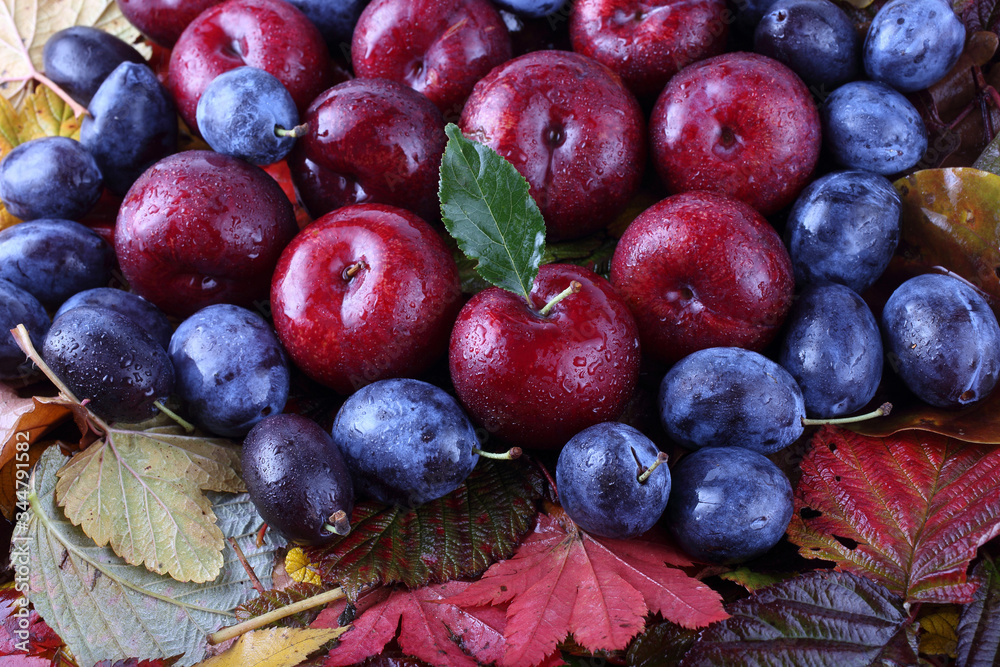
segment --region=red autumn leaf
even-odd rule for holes
[[[658,612],[668,619],[691,629],[727,618],[719,594],[677,568],[693,564],[671,545],[642,539],[618,540],[594,537],[578,529],[561,511],[559,516],[541,515],[536,530],[525,540],[511,559],[494,564],[481,579],[448,601],[463,607],[511,603],[507,609],[506,648],[501,665],[536,665],[545,659],[567,635],[572,634],[575,641],[591,652],[625,649],[633,636],[644,630],[647,613]]]
[[[325,667],[339,667],[357,664],[372,656],[377,655],[395,638],[399,629],[399,645],[405,653],[435,665],[470,667],[497,662],[502,658],[504,645],[503,631],[506,621],[503,608],[489,607],[462,609],[443,600],[466,590],[469,584],[464,582],[451,582],[412,590],[401,588],[380,588],[360,600],[358,606],[360,614],[352,624],[352,629],[343,635],[340,644],[329,653]],[[334,628],[340,625],[344,603],[325,609],[311,626],[319,628]]]
[[[970,601],[977,586],[967,581],[966,572],[979,547],[1000,533],[1000,451],[994,446],[965,443],[935,434],[912,431],[885,438],[871,438],[828,426],[815,434],[811,449],[801,464],[802,477],[796,489],[795,512],[788,530],[789,539],[799,546],[802,556],[835,561],[838,570],[869,577],[910,602],[963,603]]]

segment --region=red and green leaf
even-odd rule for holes
[[[964,443],[934,434],[913,431],[887,438],[871,438],[828,426],[818,431],[801,466],[803,475],[796,489],[795,512],[788,530],[789,540],[799,546],[803,557],[835,561],[838,570],[869,577],[910,602],[961,603],[971,601],[976,585],[967,581],[966,572],[980,545],[1000,533],[1000,448]]]
[[[758,591],[749,598],[734,603],[727,608],[731,617],[705,629],[680,663],[682,667],[717,667],[721,665],[739,665],[746,667],[778,665],[838,665],[917,664],[913,634],[903,602],[883,587],[869,580],[846,573],[815,572]]]
[[[691,561],[670,544],[645,539],[617,540],[594,537],[578,529],[563,513],[559,516],[541,515],[537,529],[523,543],[512,558],[492,566],[481,579],[449,601],[460,606],[509,605],[507,609],[506,644],[502,665],[536,665],[543,661],[570,633],[578,644],[592,652],[624,649],[632,638],[644,629],[646,616],[652,611],[686,627],[701,627],[726,617],[719,594],[678,568],[692,565]]]
[[[496,561],[510,556],[524,534],[534,525],[538,501],[546,490],[546,480],[536,466],[529,462],[490,461],[483,459],[462,487],[442,498],[411,509],[371,502],[360,503],[353,512],[351,533],[325,546],[305,549],[305,554],[324,582],[330,585],[342,585],[352,600],[361,590],[376,584],[403,583],[411,588],[479,575]]]
[[[320,586],[309,583],[298,582],[280,590],[272,590],[266,591],[257,597],[239,606],[234,610],[237,620],[242,622],[288,606],[322,593],[324,589]],[[282,619],[279,625],[294,627],[301,627],[308,626],[319,613],[319,609],[308,611]]]
[[[964,607],[958,625],[958,664],[962,666],[991,665],[995,664],[1000,653],[1000,570],[994,560],[984,558],[973,570],[972,579],[980,584],[972,601]]]

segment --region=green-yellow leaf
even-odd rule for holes
[[[933,609],[931,613],[921,615],[918,619],[920,628],[919,643],[920,651],[929,655],[944,655],[955,658],[957,654],[958,640],[958,628],[960,617],[960,608],[956,606],[946,606]]]
[[[244,490],[238,475],[240,451],[228,441],[180,435],[171,427],[141,431],[111,429],[106,436],[75,457],[58,473],[57,498],[66,515],[100,546],[110,544],[113,550],[129,564],[144,565],[153,572],[169,575],[179,581],[205,582],[215,579],[222,566],[225,542],[211,505],[202,492],[206,490],[237,492]]]
[[[41,74],[43,70],[43,49],[47,40],[58,31],[75,26],[95,27],[118,37],[131,44],[139,40],[140,34],[123,16],[114,0],[4,0],[0,4],[0,94],[12,101],[15,108],[19,108],[24,97],[30,90],[29,84],[32,80],[47,83]],[[147,59],[151,53],[149,47],[143,44],[134,44]]]
[[[332,629],[308,629],[278,628],[259,630],[245,634],[227,651],[201,663],[198,667],[294,667],[304,661],[308,655],[339,636],[349,628],[341,627]]]

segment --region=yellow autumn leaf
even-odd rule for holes
[[[959,609],[953,606],[949,606],[937,610],[919,619],[920,630],[919,645],[920,651],[929,655],[941,655],[953,658],[957,657],[958,635],[958,626],[960,618]]]
[[[296,546],[286,554],[285,563],[286,573],[294,580],[298,582],[320,585],[322,581],[318,573],[305,554],[302,548]]]
[[[223,653],[200,663],[197,667],[293,667],[305,660],[308,655],[339,636],[349,628],[346,627],[328,629],[309,629],[277,628],[253,631],[243,635],[232,647]]]
[[[15,108],[19,108],[33,81],[50,85],[43,73],[43,51],[46,41],[58,31],[75,26],[94,27],[116,36],[133,45],[148,59],[151,52],[147,44],[137,44],[141,33],[124,18],[114,0],[3,0],[0,4],[0,94],[10,100]]]
[[[70,460],[58,473],[56,496],[68,519],[80,527],[99,546],[111,545],[116,554],[132,565],[143,565],[152,572],[168,575],[179,581],[200,583],[215,580],[223,565],[224,539],[211,504],[202,491],[242,492],[245,488],[239,477],[239,449],[227,440],[180,435],[166,428],[133,431],[111,428],[103,438]]]

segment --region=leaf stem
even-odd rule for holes
[[[523,450],[519,447],[513,447],[506,452],[496,453],[485,451],[478,448],[473,448],[472,452],[483,458],[497,460],[514,460],[519,458],[522,454]]]
[[[641,484],[645,483],[656,468],[667,462],[668,456],[665,452],[660,452],[653,464],[637,477],[637,481]]]
[[[88,113],[87,109],[72,98],[57,84],[40,72],[34,71],[33,78],[40,83],[46,86],[68,105],[74,111],[74,116],[78,118]]]
[[[827,425],[839,425],[855,423],[889,415],[892,409],[892,403],[886,402],[874,411],[853,417],[834,419],[815,419],[801,418],[802,426]]]
[[[570,286],[554,297],[539,311],[539,315],[546,316],[550,313],[554,306],[564,299],[572,294],[578,293],[582,288],[581,282],[575,281],[571,281]]]
[[[154,406],[184,428],[186,432],[191,433],[195,430],[194,426],[171,410],[164,406],[161,401],[158,400],[154,402]]]
[[[264,594],[266,591],[253,570],[240,547],[235,538],[230,537],[226,538],[236,554],[237,557],[247,574],[255,590],[260,594]]]
[[[269,624],[298,613],[345,598],[347,594],[339,587],[275,610],[235,625],[227,627],[209,635],[208,642],[215,645],[240,636],[247,632],[261,628]]]

